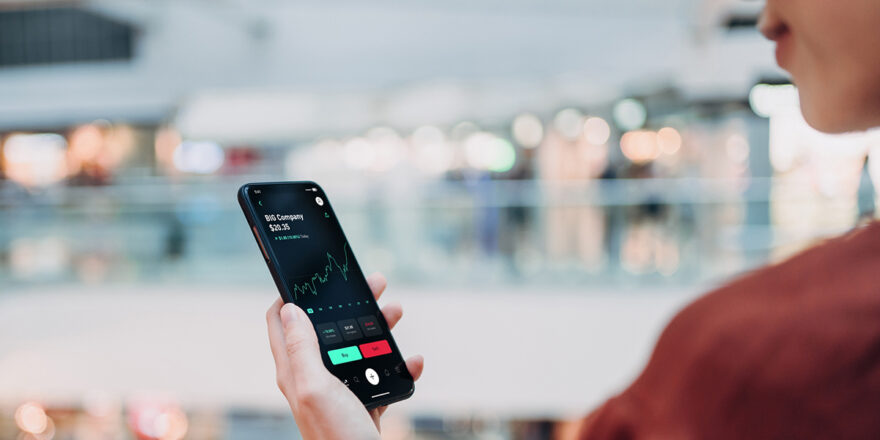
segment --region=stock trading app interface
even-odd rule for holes
[[[346,239],[323,191],[316,184],[290,183],[248,186],[247,190],[256,218],[256,226],[262,228],[263,243],[273,255],[277,270],[290,299],[307,313],[315,327],[325,365],[366,404],[408,394],[412,390],[413,382]]]

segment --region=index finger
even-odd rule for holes
[[[383,293],[387,285],[387,281],[385,277],[380,272],[376,272],[367,277],[367,281],[375,299],[378,300]]]

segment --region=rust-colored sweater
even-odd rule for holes
[[[695,301],[676,316],[662,334],[644,371],[629,388],[603,405],[586,419],[580,436],[583,440],[797,439],[880,439],[880,223],[874,223],[808,250],[784,262],[750,274]]]

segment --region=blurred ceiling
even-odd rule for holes
[[[94,118],[115,118],[147,123],[173,119],[178,112],[211,125],[218,115],[193,115],[193,108],[203,103],[221,104],[220,96],[287,96],[310,102],[332,94],[338,102],[363,101],[365,111],[375,115],[377,107],[401,108],[397,96],[415,107],[402,113],[424,114],[438,96],[447,98],[476,118],[501,118],[516,110],[538,111],[563,105],[590,106],[623,96],[672,87],[695,99],[743,98],[756,79],[781,74],[774,66],[771,48],[753,29],[728,29],[723,26],[731,14],[755,15],[761,2],[676,0],[556,1],[495,0],[430,2],[426,1],[377,0],[368,4],[345,0],[331,3],[320,1],[99,0],[69,3],[133,26],[137,31],[133,60],[126,62],[60,64],[0,69],[0,129],[47,127],[81,122]],[[58,2],[13,2],[2,0],[3,8],[58,6]],[[339,118],[346,109],[312,110],[316,118]],[[506,106],[480,104],[495,96],[517,96]],[[360,123],[329,125],[325,122],[312,125],[347,130]],[[280,137],[297,136],[293,131]]]

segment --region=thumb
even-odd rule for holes
[[[315,331],[309,318],[302,309],[291,303],[287,303],[280,309],[280,315],[283,326],[286,350],[292,375],[297,382],[315,377],[314,374],[326,371],[322,361]]]

